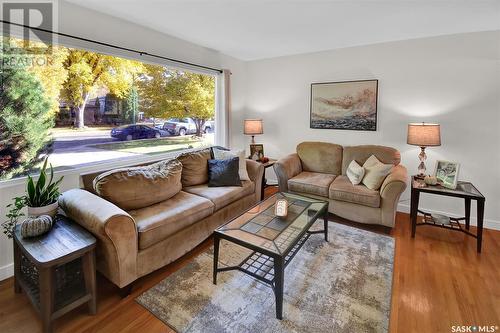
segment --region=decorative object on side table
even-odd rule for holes
[[[455,189],[457,186],[459,169],[460,165],[459,163],[439,160],[436,162],[434,174],[435,177],[438,182],[445,187],[452,189]]]
[[[411,190],[411,206],[410,211],[412,227],[412,237],[415,237],[416,227],[422,225],[430,225],[462,232],[477,239],[477,252],[481,252],[483,227],[485,198],[473,184],[469,182],[459,181],[455,189],[451,189],[438,185],[432,186],[426,185],[423,180],[413,175]],[[465,216],[460,218],[449,217],[439,214],[433,214],[423,211],[418,208],[419,203],[420,193],[427,193],[436,195],[454,197],[464,199],[465,205]],[[470,232],[470,221],[471,201],[474,200],[477,202],[477,229],[476,234]],[[423,222],[417,223],[418,212],[423,215]]]
[[[440,124],[433,124],[427,123],[421,122],[423,123],[412,123],[408,124],[407,137],[407,144],[412,145],[419,146],[421,149],[419,156],[420,163],[418,167],[418,173],[417,177],[424,179],[426,170],[425,161],[427,157],[425,151],[425,147],[436,146],[441,146],[440,128]]]
[[[43,165],[38,178],[35,182],[29,174],[26,189],[26,193],[22,196],[14,198],[13,203],[6,206],[10,209],[6,216],[8,220],[2,224],[4,234],[8,235],[8,238],[12,238],[15,226],[20,218],[25,215],[22,210],[27,207],[29,217],[37,217],[43,215],[47,215],[54,219],[57,212],[58,206],[57,200],[60,194],[59,189],[59,185],[63,179],[61,176],[57,181],[54,181],[54,171],[52,165],[50,165],[50,176],[46,173],[48,158],[46,158]]]
[[[334,129],[355,130],[376,131],[377,123],[377,108],[378,80],[362,80],[358,81],[332,82],[311,84],[310,110],[310,127],[314,129]]]
[[[427,175],[426,177],[425,175],[424,181],[426,185],[437,185],[438,181],[436,176]]]
[[[255,161],[261,161],[265,158],[263,145],[261,144],[251,144],[250,147],[250,159],[254,160]]]
[[[14,284],[15,292],[20,293],[23,289],[35,308],[40,314],[43,326],[43,332],[52,332],[52,321],[80,305],[87,303],[90,314],[96,314],[96,284],[95,257],[94,252],[97,240],[88,232],[65,216],[57,215],[52,230],[42,236],[31,238],[21,238],[21,225],[16,225],[13,231],[14,243]]]
[[[22,222],[21,227],[21,231],[20,233],[23,238],[26,238],[39,236],[47,232],[51,229],[52,225],[52,218],[48,215],[43,215],[36,217],[29,217]]]

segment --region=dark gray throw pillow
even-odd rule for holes
[[[220,160],[214,159],[208,160],[208,179],[209,177],[208,186],[210,187],[233,186],[242,186],[241,181],[239,175],[239,157],[235,157],[233,158],[224,160]]]

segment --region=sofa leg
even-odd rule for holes
[[[122,288],[120,288],[120,294],[121,298],[125,298],[129,296],[131,294],[132,288],[132,283],[130,283],[130,284]]]

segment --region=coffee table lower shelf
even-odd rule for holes
[[[305,233],[285,256],[274,256],[260,252],[255,250],[237,265],[218,268],[218,257],[220,238],[216,232],[214,235],[214,260],[213,283],[217,285],[217,273],[226,271],[237,270],[249,275],[258,280],[270,286],[273,290],[276,300],[276,319],[283,319],[282,311],[284,275],[284,270],[309,238],[313,234],[323,234],[326,242],[328,239],[328,219],[324,217],[324,230],[305,231]],[[327,217],[327,210],[325,214]]]
[[[229,271],[234,270],[238,270],[251,276],[269,285],[274,289],[275,284],[274,263],[274,258],[265,254],[261,253],[257,251],[253,251],[250,255],[245,258],[239,265],[220,268],[217,269],[217,272]],[[284,269],[288,265],[305,242],[310,237],[311,233],[310,232],[305,234],[287,255],[284,260]]]

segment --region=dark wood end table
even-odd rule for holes
[[[477,252],[481,253],[484,213],[485,198],[472,183],[468,182],[458,181],[456,189],[449,189],[439,185],[427,185],[420,179],[413,176],[411,190],[411,206],[410,211],[412,227],[411,236],[415,238],[416,227],[422,225],[430,225],[462,232],[477,239]],[[459,198],[464,199],[465,209],[465,216],[460,218],[448,217],[449,223],[444,224],[437,220],[429,213],[418,209],[420,193],[426,193]],[[476,199],[477,205],[477,231],[475,235],[470,231],[470,221],[471,201]],[[423,222],[417,224],[417,217],[418,213],[423,214]],[[464,221],[464,226],[460,223]]]
[[[265,176],[266,169],[270,167],[273,167],[274,165],[277,161],[276,159],[269,159],[269,161],[264,163],[260,162],[264,167],[264,174],[262,179],[261,192],[261,200],[265,199],[264,198],[264,194],[267,183],[267,180]]]
[[[96,284],[95,253],[96,239],[88,232],[65,216],[57,215],[55,219],[53,228],[47,233],[38,237],[23,239],[20,234],[20,225],[16,226],[14,234],[14,284],[15,292],[20,293],[23,289],[36,310],[40,313],[43,325],[43,332],[52,332],[52,320],[87,302],[90,315],[96,314]]]

